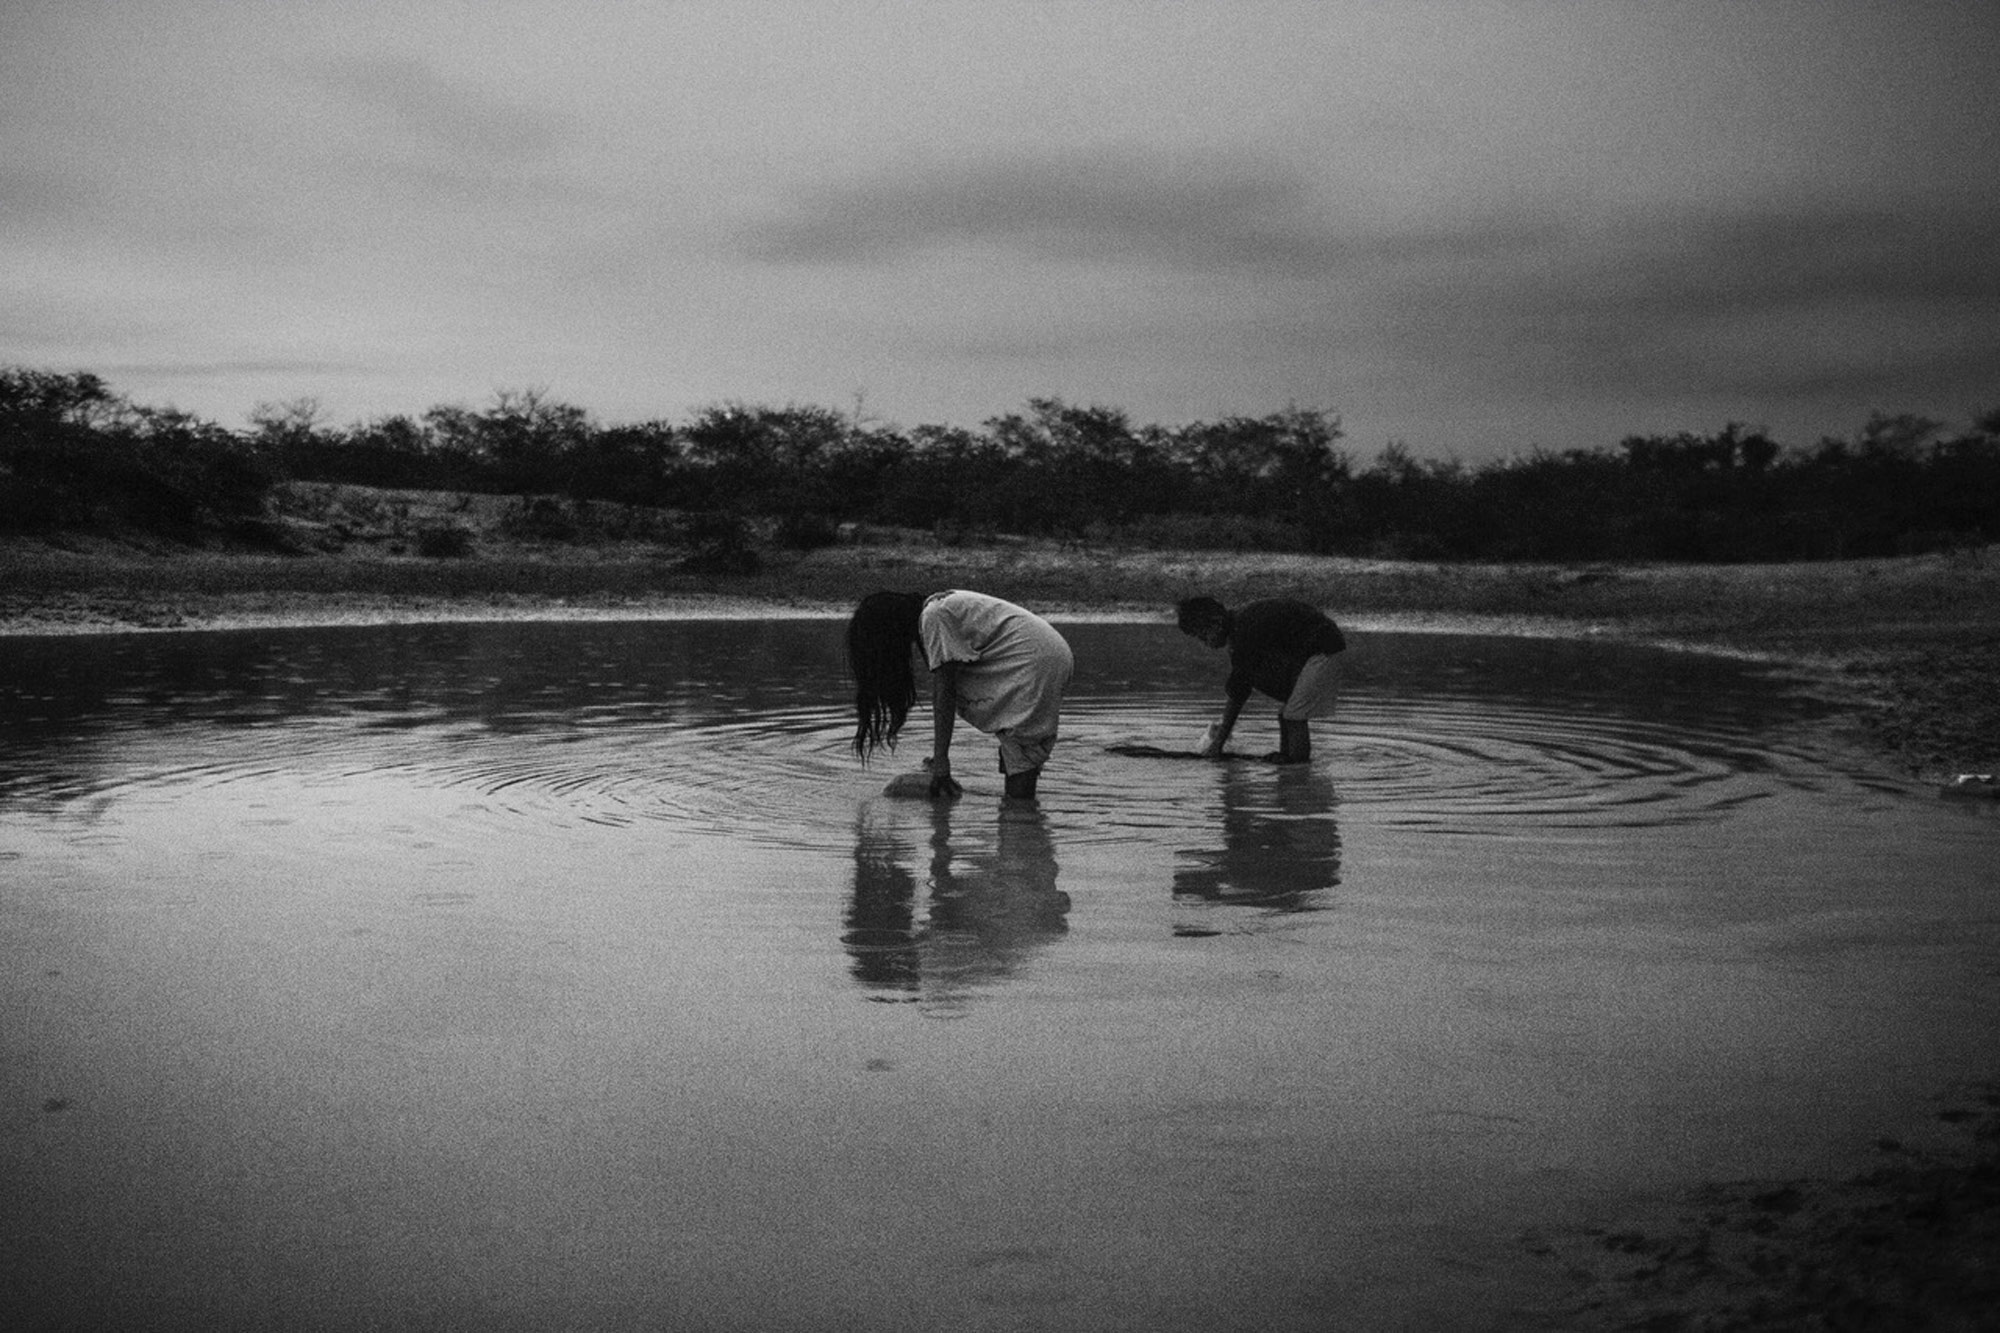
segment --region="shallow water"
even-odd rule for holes
[[[1432,1328],[1501,1326],[1533,1293],[1521,1232],[1619,1215],[1707,1178],[1846,1168],[1958,1078],[1992,1074],[2000,1010],[2000,820],[1864,771],[1824,741],[1815,705],[1739,664],[1595,643],[1356,634],[1338,720],[1318,724],[1310,769],[1121,756],[1112,746],[1188,746],[1218,710],[1222,659],[1161,625],[1066,623],[1079,671],[1038,809],[1003,806],[989,742],[961,728],[953,757],[969,795],[949,808],[878,795],[928,741],[924,711],[901,760],[864,770],[850,756],[834,623],[797,621],[407,627],[0,640],[0,1245],[22,1276],[13,1291],[101,1326],[165,1328]],[[1238,744],[1259,753],[1277,740],[1268,702],[1246,713]]]

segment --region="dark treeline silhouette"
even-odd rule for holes
[[[1875,414],[1852,439],[1826,438],[1808,448],[1782,448],[1761,431],[1733,423],[1713,433],[1631,436],[1612,448],[1537,451],[1479,464],[1419,457],[1393,444],[1362,468],[1342,449],[1339,419],[1310,408],[1173,427],[1135,426],[1121,410],[1041,398],[976,430],[933,424],[901,429],[815,406],[714,405],[684,421],[607,425],[539,390],[501,391],[484,411],[449,405],[337,427],[322,423],[314,400],[257,405],[248,431],[233,432],[180,412],[133,406],[90,373],[0,367],[0,531],[128,525],[170,532],[254,524],[273,485],[290,480],[560,498],[772,520],[780,540],[800,547],[831,540],[842,522],[932,529],[948,539],[993,532],[1131,542],[1162,547],[1258,549],[1425,559],[1759,561],[1907,554],[1977,545],[2000,538],[2000,410],[1982,412],[1962,431],[1923,416]]]
[[[130,527],[173,534],[194,534],[223,520],[259,513],[270,486],[278,479],[255,444],[223,428],[178,411],[137,406],[116,395],[94,374],[0,368],[0,531]]]

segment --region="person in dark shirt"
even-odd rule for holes
[[[1289,599],[1255,600],[1233,611],[1212,597],[1196,596],[1176,604],[1179,629],[1215,649],[1228,649],[1232,669],[1225,685],[1226,707],[1220,723],[1210,728],[1201,753],[1220,756],[1253,689],[1280,701],[1280,749],[1265,758],[1278,763],[1302,763],[1310,759],[1309,719],[1333,714],[1337,683],[1332,657],[1345,649],[1344,637],[1334,621],[1312,605]]]

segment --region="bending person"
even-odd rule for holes
[[[920,651],[931,673],[934,719],[929,796],[956,798],[963,790],[951,774],[950,747],[957,718],[998,739],[1005,793],[1012,798],[1034,799],[1040,773],[1056,740],[1062,698],[1074,666],[1070,646],[1047,621],[1011,603],[976,592],[956,590],[924,595],[884,591],[864,597],[846,628],[848,663],[855,682],[857,725],[852,748],[866,761],[879,747],[893,747],[916,697],[912,651]]]
[[[1221,754],[1253,689],[1280,701],[1280,749],[1265,758],[1278,763],[1306,763],[1311,753],[1309,719],[1333,714],[1338,684],[1332,656],[1345,650],[1344,636],[1330,617],[1306,603],[1285,598],[1253,601],[1232,612],[1213,597],[1197,596],[1177,603],[1178,628],[1212,648],[1229,650],[1231,669],[1225,687],[1226,705],[1223,717],[1203,742],[1202,753],[1212,756]]]

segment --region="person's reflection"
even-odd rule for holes
[[[1070,897],[1056,886],[1060,868],[1044,814],[1031,803],[1003,802],[996,820],[957,803],[878,801],[863,807],[856,825],[854,888],[843,937],[856,979],[884,999],[917,1000],[933,1015],[960,1013],[974,988],[1012,976],[1025,956],[1066,931]],[[928,833],[925,920],[918,921],[916,835]]]
[[[1331,778],[1305,765],[1269,769],[1233,764],[1222,768],[1222,846],[1179,851],[1172,887],[1176,902],[1191,910],[1182,914],[1175,933],[1188,935],[1217,934],[1221,928],[1206,912],[1207,905],[1246,906],[1276,913],[1311,911],[1325,908],[1326,891],[1339,884],[1341,843],[1335,814],[1336,796]]]
[[[901,828],[883,816],[897,812],[896,803],[878,802],[863,806],[856,819],[853,891],[846,917],[843,943],[852,959],[852,971],[856,979],[871,990],[915,993],[918,988],[920,969],[914,911],[916,877],[912,869],[914,850]]]

